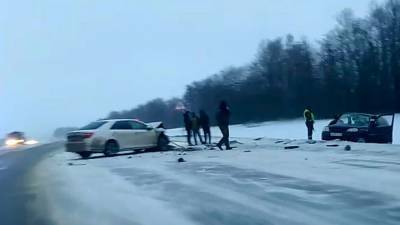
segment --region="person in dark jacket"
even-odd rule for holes
[[[229,138],[229,129],[230,115],[231,113],[229,108],[226,102],[222,100],[219,106],[219,110],[216,116],[216,118],[218,126],[220,129],[223,136],[217,145],[217,147],[221,150],[223,150],[222,147],[223,144],[225,144],[227,150],[233,149],[230,147]]]
[[[209,116],[206,114],[204,110],[200,110],[200,125],[203,130],[204,136],[204,144],[211,144],[211,138],[210,123]]]
[[[307,106],[304,112],[305,123],[307,128],[308,138],[308,140],[312,140],[313,133],[314,127],[314,115],[312,109],[311,111],[311,107]]]
[[[193,135],[195,143],[196,146],[198,144],[197,139],[198,136],[199,138],[200,143],[203,143],[202,138],[200,134],[200,124],[199,117],[197,117],[197,116],[193,111],[191,114],[192,127]]]
[[[192,121],[190,116],[190,112],[189,111],[185,111],[185,113],[183,114],[185,129],[187,133],[187,141],[189,146],[192,146],[191,140],[192,126]]]

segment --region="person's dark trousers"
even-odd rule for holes
[[[188,145],[192,145],[191,140],[191,131],[192,133],[191,129],[186,129],[187,135],[187,139]]]
[[[217,145],[219,147],[221,147],[224,143],[226,147],[228,149],[230,149],[229,136],[229,127],[227,126],[221,126],[219,127],[223,136]]]
[[[200,143],[203,143],[202,138],[200,134],[200,132],[198,128],[197,130],[193,130],[193,134],[195,142],[195,146],[196,145],[198,144],[197,139],[198,136]]]
[[[206,143],[211,144],[211,134],[209,126],[208,128],[206,127],[207,128],[203,128],[204,138],[204,143],[206,144],[208,144]]]
[[[314,127],[314,122],[312,121],[306,121],[306,125],[308,133],[308,140],[312,140],[313,133]]]

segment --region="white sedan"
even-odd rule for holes
[[[128,119],[118,119],[114,120],[101,120],[93,122],[79,130],[68,133],[67,137],[66,150],[68,152],[73,152],[78,154],[83,158],[88,158],[93,153],[104,153],[107,157],[121,151],[129,151],[133,150],[158,148],[163,151],[167,150],[169,142],[168,138],[165,134],[165,130],[161,122],[147,124],[138,120]]]

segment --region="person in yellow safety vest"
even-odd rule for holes
[[[314,127],[314,115],[313,111],[312,111],[310,106],[307,106],[304,112],[304,116],[305,122],[307,128],[308,134],[308,140],[312,140],[313,133]]]

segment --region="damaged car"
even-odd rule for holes
[[[322,133],[322,140],[340,140],[356,142],[375,143],[392,143],[393,137],[394,114],[377,114],[355,113],[344,113],[346,114],[339,115],[325,127]]]
[[[111,156],[119,152],[126,151],[133,151],[145,149],[154,149],[156,148],[161,151],[168,150],[169,139],[165,133],[165,130],[162,122],[147,123],[134,119],[115,119],[113,120],[101,120],[93,122],[77,130],[67,134],[66,151],[79,154],[83,158],[88,158],[94,153],[102,153],[106,156]]]

